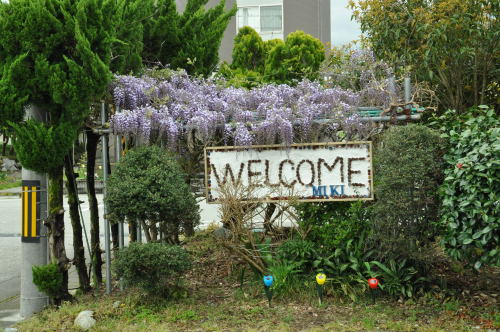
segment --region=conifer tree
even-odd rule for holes
[[[2,96],[0,100],[1,120],[9,123],[14,130],[14,145],[18,157],[23,167],[42,173],[49,173],[49,217],[45,222],[49,230],[49,239],[51,255],[63,276],[63,283],[56,300],[69,299],[68,286],[68,270],[69,264],[64,245],[64,226],[62,193],[64,160],[88,114],[92,103],[103,96],[111,78],[109,67],[111,59],[111,46],[116,37],[116,8],[114,0],[10,0],[9,3],[0,3],[0,66],[1,70],[0,89]],[[45,111],[47,115],[46,123],[30,120],[21,122],[25,105],[33,105]]]
[[[219,60],[218,53],[222,38],[230,19],[236,12],[236,6],[229,10],[225,10],[225,0],[221,0],[219,4],[212,8],[206,9],[207,0],[189,0],[182,14],[178,12],[174,0],[147,0],[142,2],[149,14],[148,19],[144,21],[144,44],[143,61],[148,65],[152,64],[171,65],[173,69],[181,68],[186,69],[190,74],[199,75],[207,75],[214,71]]]
[[[262,74],[264,69],[264,64],[266,53],[265,45],[259,34],[252,28],[248,26],[240,28],[238,33],[234,39],[234,46],[232,54],[232,62],[231,67],[235,69],[238,68],[255,71]]]

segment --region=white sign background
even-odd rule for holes
[[[346,143],[325,143],[295,144],[290,146],[274,145],[243,147],[210,147],[205,149],[205,179],[207,203],[216,203],[219,196],[218,188],[222,185],[239,181],[245,186],[251,183],[260,186],[255,190],[256,198],[251,200],[266,201],[294,198],[300,201],[328,201],[373,200],[372,161],[372,149],[371,142],[348,142]]]

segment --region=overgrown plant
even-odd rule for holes
[[[388,294],[395,297],[411,298],[423,287],[423,283],[428,280],[423,277],[419,276],[418,271],[413,267],[408,264],[406,258],[396,262],[393,258],[386,264],[376,261],[371,263],[380,269],[381,282],[380,287]]]
[[[264,274],[275,262],[275,250],[279,243],[288,238],[289,234],[283,226],[283,222],[288,218],[295,219],[291,201],[278,201],[271,203],[252,201],[259,187],[253,185],[245,186],[240,182],[234,184],[229,183],[219,187],[220,219],[226,230],[220,238],[221,243],[232,252],[250,265],[257,273]]]
[[[357,238],[369,228],[370,212],[370,204],[359,201],[354,202],[338,202],[316,203],[306,203],[298,204],[296,208],[299,218],[299,224],[302,229],[306,230],[307,234],[307,239],[315,243],[317,251],[327,252],[331,252],[337,249],[341,245],[350,240]]]

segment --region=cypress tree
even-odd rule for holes
[[[225,10],[225,0],[221,0],[218,5],[209,9],[205,9],[208,0],[188,0],[185,10],[181,13],[177,12],[175,0],[144,0],[143,4],[149,14],[144,22],[144,33],[143,42],[144,46],[143,61],[147,64],[171,65],[172,69],[182,68],[194,75],[207,75],[214,71],[219,61],[218,52],[224,32],[231,18],[236,12],[236,6],[229,10]]]
[[[64,160],[77,136],[78,131],[87,117],[92,103],[103,96],[112,76],[109,69],[112,42],[116,39],[116,8],[114,0],[12,0],[8,3],[0,3],[0,65],[1,70],[0,89],[2,96],[0,100],[1,120],[10,124],[14,131],[13,144],[22,166],[40,173],[47,173],[49,177],[49,216],[45,223],[49,230],[49,239],[51,254],[63,276],[63,282],[56,301],[70,297],[67,289],[69,260],[66,255],[64,244],[64,227],[62,191]],[[44,123],[33,120],[21,121],[25,105],[35,105],[46,112],[48,120]]]
[[[250,70],[258,72],[262,74],[264,70],[264,64],[266,53],[265,45],[259,34],[252,28],[248,26],[240,28],[240,29],[234,40],[234,46],[232,54],[232,62],[231,67],[235,69],[238,68]]]

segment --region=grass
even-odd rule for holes
[[[19,187],[21,186],[21,182],[18,177],[15,177],[2,172],[0,172],[0,190],[8,189],[12,188]]]
[[[244,299],[232,297],[217,301],[212,301],[202,294],[194,294],[189,298],[161,304],[143,305],[141,296],[133,290],[129,290],[124,293],[116,292],[110,296],[98,295],[87,295],[79,297],[76,302],[63,304],[58,310],[51,308],[18,325],[19,331],[78,331],[73,326],[73,322],[78,313],[83,310],[93,310],[97,323],[93,331],[224,331],[378,331],[474,331],[496,327],[488,314],[490,320],[481,320],[480,316],[463,314],[466,310],[466,306],[461,306],[455,311],[445,310],[439,303],[411,305],[384,300],[373,305],[365,302],[342,304],[330,299],[326,305],[320,306],[314,302],[294,301],[277,301],[269,308],[264,296]],[[115,301],[122,301],[118,306],[114,305]],[[487,314],[487,309],[482,313]]]
[[[91,331],[149,331],[366,331],[465,331],[492,330],[500,328],[500,317],[494,300],[483,301],[474,297],[458,299],[439,294],[429,294],[417,300],[401,301],[379,297],[374,305],[370,298],[362,297],[356,302],[330,294],[324,300],[323,306],[318,304],[314,287],[306,287],[294,296],[275,298],[269,308],[262,286],[248,271],[240,289],[241,266],[215,243],[202,236],[198,235],[186,245],[195,260],[194,268],[186,277],[189,293],[187,297],[168,301],[149,298],[132,288],[121,292],[117,289],[110,295],[104,295],[102,291],[77,297],[73,303],[64,303],[59,309],[50,308],[17,325],[18,331],[78,331],[73,325],[75,317],[83,310],[93,310],[97,324]]]

